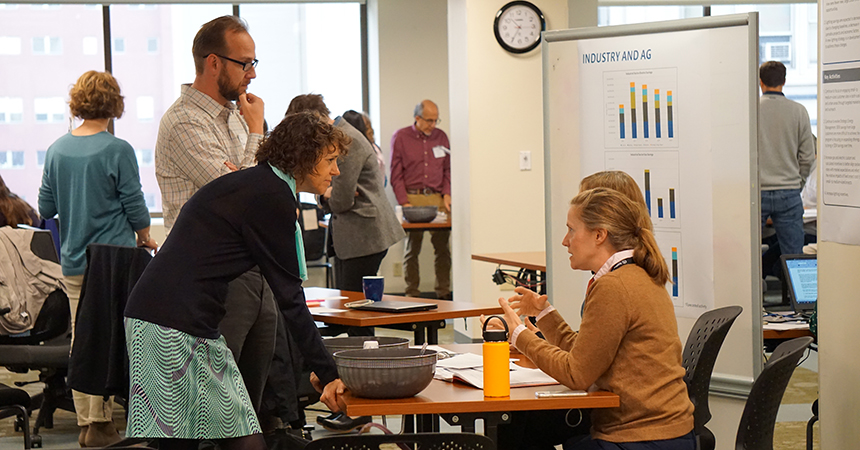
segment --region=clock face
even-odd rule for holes
[[[533,49],[540,43],[540,33],[545,27],[544,19],[539,9],[530,3],[523,1],[515,1],[504,6],[497,14],[494,29],[497,40],[501,46],[511,53],[524,53]]]

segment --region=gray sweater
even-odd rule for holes
[[[815,158],[815,148],[808,113],[802,105],[786,98],[782,95],[769,93],[761,96],[760,100],[758,140],[760,186],[762,190],[800,189],[809,174]]]

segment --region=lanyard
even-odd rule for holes
[[[635,264],[635,260],[631,257],[622,260],[613,265],[609,272],[611,272],[625,265],[630,264]]]

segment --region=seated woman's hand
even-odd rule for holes
[[[506,300],[510,307],[520,315],[532,316],[536,316],[548,306],[549,306],[546,295],[539,295],[533,291],[523,287],[516,287],[515,292],[520,295],[515,295]]]

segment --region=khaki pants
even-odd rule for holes
[[[96,396],[72,390],[78,426],[87,426],[94,422],[111,422],[113,411],[113,397],[106,400],[101,396]],[[84,275],[78,275],[74,276],[65,276],[64,279],[70,303],[71,320],[72,328],[72,344],[74,340],[75,323],[83,280]]]
[[[431,242],[434,248],[435,258],[434,264],[436,280],[434,289],[438,298],[447,297],[451,292],[450,282],[451,274],[451,252],[449,247],[450,235],[450,230],[435,230],[429,232],[431,236]],[[406,287],[406,295],[416,297],[420,295],[420,279],[419,256],[424,235],[424,231],[411,231],[407,233],[404,256],[404,268]],[[408,201],[413,206],[437,206],[439,210],[445,211],[444,201],[442,195],[437,193],[432,195],[414,194],[408,194]]]

